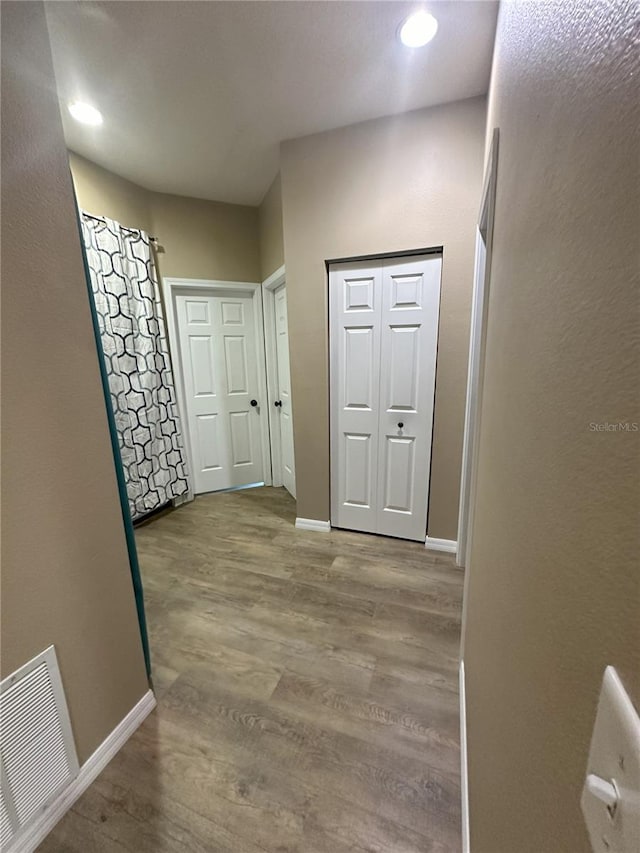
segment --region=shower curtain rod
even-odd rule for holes
[[[98,216],[94,215],[81,211],[81,214],[96,221],[104,223],[105,221],[105,217]],[[120,225],[125,230],[133,231],[141,229],[134,229],[126,226]],[[158,237],[149,235],[149,238],[151,241],[158,242]]]

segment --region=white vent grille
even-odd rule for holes
[[[12,838],[14,833],[13,828],[13,823],[10,817],[4,800],[4,796],[2,791],[0,788],[0,849],[4,849],[5,847]]]
[[[10,840],[16,840],[22,832],[52,801],[56,796],[78,773],[78,764],[69,719],[54,647],[51,646],[15,673],[2,681],[0,688],[0,748],[1,770],[0,836],[3,844]]]

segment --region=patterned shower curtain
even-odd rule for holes
[[[145,232],[124,227],[112,220],[93,217],[82,212],[82,230],[101,336],[126,482],[131,516],[136,519],[189,491],[187,469],[160,294],[148,236]]]

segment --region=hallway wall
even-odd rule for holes
[[[112,173],[70,151],[69,160],[80,207],[96,215],[106,215],[129,227],[140,228],[157,237],[165,251],[158,256],[162,276],[232,281],[257,282],[261,280],[258,221],[258,208],[215,202],[149,191]]]
[[[588,853],[590,847],[579,805],[602,674],[607,664],[616,666],[636,706],[640,706],[640,599],[638,511],[640,507],[640,432],[607,430],[604,424],[640,424],[638,236],[640,232],[638,165],[640,119],[637,87],[638,50],[633,45],[633,3],[551,4],[512,2],[501,5],[490,95],[488,130],[501,129],[475,521],[470,563],[464,648],[466,683],[472,853]]]
[[[444,245],[442,288],[428,533],[433,537],[456,540],[476,222],[480,203],[486,98],[477,98],[359,124],[282,143],[281,154],[285,255],[290,332],[292,391],[294,414],[298,515],[307,518],[329,520],[329,448],[328,325],[326,260]]]
[[[281,176],[278,174],[265,196],[259,208],[259,234],[261,269],[262,280],[266,279],[284,264],[284,244]]]
[[[149,194],[153,229],[165,251],[160,257],[160,266],[163,275],[176,277],[248,282],[259,282],[261,278],[258,231],[258,208],[190,198],[153,192]]]
[[[148,689],[89,304],[43,4],[38,2],[5,2],[1,4],[2,32],[2,451],[2,547],[1,676],[7,676],[51,644],[55,644],[80,762],[86,760]]]
[[[76,153],[68,151],[69,163],[78,200],[78,205],[88,213],[113,219],[130,228],[139,228],[153,235],[149,193],[141,187],[106,170]]]

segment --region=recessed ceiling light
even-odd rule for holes
[[[426,11],[422,10],[415,13],[408,17],[402,25],[400,29],[400,38],[403,44],[408,47],[415,48],[423,46],[432,40],[436,34],[438,27],[438,23],[436,19]]]
[[[69,111],[73,118],[82,123],[95,126],[102,124],[103,120],[102,114],[94,107],[89,104],[81,102],[73,102],[68,105]]]

